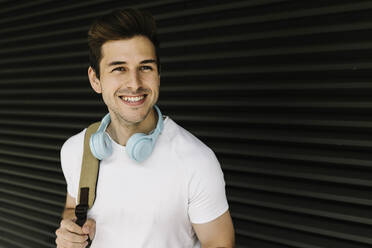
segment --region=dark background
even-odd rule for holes
[[[179,0],[111,1],[88,0],[82,1],[19,0],[0,2],[0,248],[39,248],[54,247],[54,231],[58,227],[65,200],[66,187],[59,161],[59,150],[66,139],[102,117],[106,111],[103,103],[90,87],[87,76],[88,59],[86,38],[88,27],[94,17],[120,7],[133,7],[149,10],[158,21],[161,49],[162,70],[160,101],[161,110],[198,137],[214,150],[220,161],[225,175],[227,194],[236,231],[236,247],[281,248],[354,248],[371,247],[372,243],[372,160],[372,102],[371,98],[372,46],[372,1],[326,0],[299,1],[273,0],[220,1],[216,0],[184,1]]]

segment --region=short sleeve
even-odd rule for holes
[[[228,203],[226,197],[224,176],[219,163],[213,151],[209,149],[209,152],[205,153],[199,158],[195,160],[189,184],[189,204],[188,208],[190,220],[192,223],[199,224],[208,222],[214,220],[228,210]]]
[[[83,141],[86,128],[83,131],[69,138],[63,145],[60,151],[60,155],[61,167],[66,181],[68,194],[76,199],[78,194],[78,190],[79,184],[83,149]]]

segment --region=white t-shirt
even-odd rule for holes
[[[88,218],[93,218],[96,222],[96,235],[90,248],[121,248],[125,247],[136,248],[193,248],[201,246],[190,223],[204,223],[214,220],[228,210],[228,204],[225,193],[225,183],[221,167],[212,150],[189,132],[167,117],[164,121],[164,128],[157,141],[151,156],[141,164],[129,159],[124,147],[112,140],[113,152],[110,157],[101,161],[97,185],[96,199],[92,208],[88,212]],[[64,144],[61,150],[61,163],[67,184],[67,191],[72,197],[77,198],[78,192],[83,150],[83,142],[86,129],[69,138]]]

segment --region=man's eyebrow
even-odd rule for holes
[[[157,61],[154,59],[146,59],[148,60],[144,60],[139,63],[142,64],[155,63],[156,65]]]
[[[113,61],[108,64],[109,67],[112,66],[126,64],[128,63],[125,61]],[[139,63],[142,64],[155,63],[156,65],[157,61],[154,59],[146,59],[148,60],[144,60]]]
[[[126,64],[126,62],[124,61],[112,61],[114,62],[110,62],[108,65],[108,66],[112,66],[117,65]]]

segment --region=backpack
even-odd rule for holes
[[[87,216],[88,209],[92,207],[96,197],[96,188],[99,169],[99,160],[95,157],[93,155],[90,148],[89,143],[91,135],[96,132],[101,122],[97,122],[90,125],[87,129],[84,138],[84,147],[80,178],[78,196],[78,204],[75,209],[75,214],[77,218],[76,222],[79,226],[83,226],[86,220]]]

